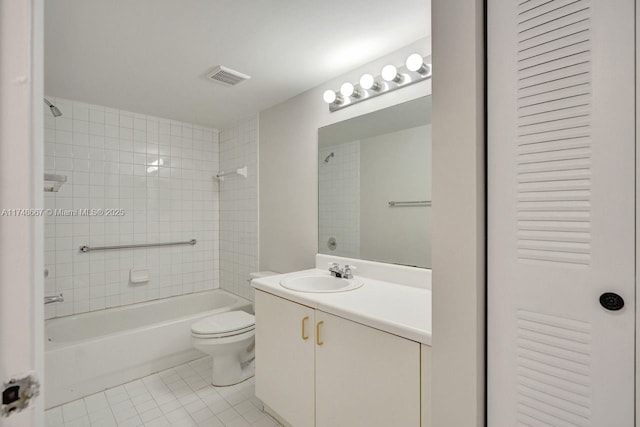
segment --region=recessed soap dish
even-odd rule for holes
[[[144,283],[149,281],[149,269],[146,267],[135,267],[130,270],[130,282],[135,284],[140,283]]]
[[[58,192],[60,188],[63,184],[67,182],[67,177],[64,175],[53,174],[49,173],[44,173],[44,192]]]

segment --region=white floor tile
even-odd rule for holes
[[[62,413],[65,424],[66,423],[70,422],[82,417],[87,416],[87,412],[83,398],[75,401],[68,403],[62,406]]]
[[[49,410],[45,414],[45,426],[50,427],[211,427],[276,427],[280,425],[262,411],[262,403],[254,396],[255,382],[253,378],[238,385],[227,387],[216,387],[211,385],[211,358],[205,358],[182,365],[106,390]]]
[[[240,417],[233,420],[225,424],[225,427],[251,427],[251,425],[244,419]]]
[[[218,419],[215,416],[213,417],[205,420],[199,423],[198,424],[199,427],[225,427],[223,423]]]
[[[222,398],[210,404],[208,404],[208,407],[217,415],[227,410],[232,407]]]
[[[204,402],[198,398],[198,399],[183,406],[190,414],[192,414],[206,408],[206,406]]]
[[[113,414],[111,409],[108,405],[107,407],[89,412],[89,418],[92,424],[93,423],[99,421],[97,420],[108,419],[114,419]]]
[[[153,400],[152,396],[149,392],[145,392],[145,393],[138,394],[132,397],[131,398],[132,403],[133,402],[136,407],[140,404],[142,404]]]
[[[183,408],[180,402],[174,398],[172,401],[169,401],[165,403],[160,403],[159,401],[159,406],[162,411],[165,415],[168,413],[173,411],[179,408]]]
[[[145,422],[145,427],[171,427],[171,425],[167,419],[163,416],[148,422]]]
[[[276,427],[280,425],[276,421],[269,417],[266,417],[256,423],[253,424],[252,427]]]
[[[226,424],[235,419],[240,417],[240,414],[232,408],[230,408],[216,415],[222,422]]]
[[[109,407],[109,403],[106,397],[105,393],[101,392],[93,395],[88,396],[84,398],[86,408],[89,413],[101,409]]]
[[[152,399],[138,404],[134,404],[136,409],[139,414],[146,412],[153,409],[158,409],[158,412],[159,411],[157,403]]]
[[[87,416],[83,416],[70,421],[65,421],[64,427],[90,427],[90,422],[88,417]]]
[[[212,411],[205,406],[203,408],[195,412],[190,413],[192,418],[198,423],[200,423],[204,422],[204,421],[215,417],[215,416]]]
[[[164,415],[161,410],[157,407],[141,413],[140,414],[140,418],[144,421],[142,422],[148,423],[153,420],[157,418],[165,418]]]
[[[116,422],[113,418],[109,418],[111,419],[102,419],[95,421],[91,421],[91,427],[116,427],[118,426]]]
[[[64,425],[62,411],[61,407],[57,407],[45,412],[45,426],[50,427],[60,427]]]

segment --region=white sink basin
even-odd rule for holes
[[[280,283],[284,288],[296,291],[304,292],[325,293],[350,291],[361,287],[364,283],[360,280],[356,278],[350,279],[337,278],[331,275],[310,274],[290,277],[282,279]]]

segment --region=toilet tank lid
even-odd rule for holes
[[[215,334],[235,331],[247,328],[255,324],[255,320],[254,316],[243,311],[229,311],[206,318],[193,324],[191,328],[193,333],[200,334]]]
[[[259,272],[254,272],[250,273],[250,278],[253,279],[258,278],[271,276],[281,274],[276,272],[270,271],[261,271]]]

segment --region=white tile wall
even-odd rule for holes
[[[318,157],[319,191],[319,253],[355,258],[359,258],[360,250],[360,141],[349,142],[320,148]],[[337,247],[333,250],[328,247],[327,243],[332,236],[336,239]],[[323,161],[333,151],[334,155],[327,163]]]
[[[257,181],[257,118],[253,118],[229,129],[222,130],[220,134],[220,162],[222,171],[234,170],[244,166],[248,166],[248,175],[246,179],[236,176],[227,177],[219,183],[220,193],[220,280],[222,288],[240,296],[253,300],[253,291],[248,281],[249,273],[258,270],[259,263],[258,250],[258,214]]]
[[[218,169],[218,131],[189,124],[78,102],[48,97],[64,114],[54,119],[45,105],[45,171],[67,175],[68,181],[58,193],[45,193],[45,208],[71,211],[81,209],[123,209],[123,216],[72,216],[52,215],[45,218],[45,261],[49,274],[45,284],[45,294],[64,293],[65,302],[46,305],[46,318],[96,310],[219,287],[218,227],[219,203],[218,187],[212,178]],[[78,248],[83,245],[93,246],[198,239],[198,245],[80,253]],[[133,267],[149,267],[150,282],[134,285],[129,282],[129,270]],[[255,122],[252,131],[255,135]]]

